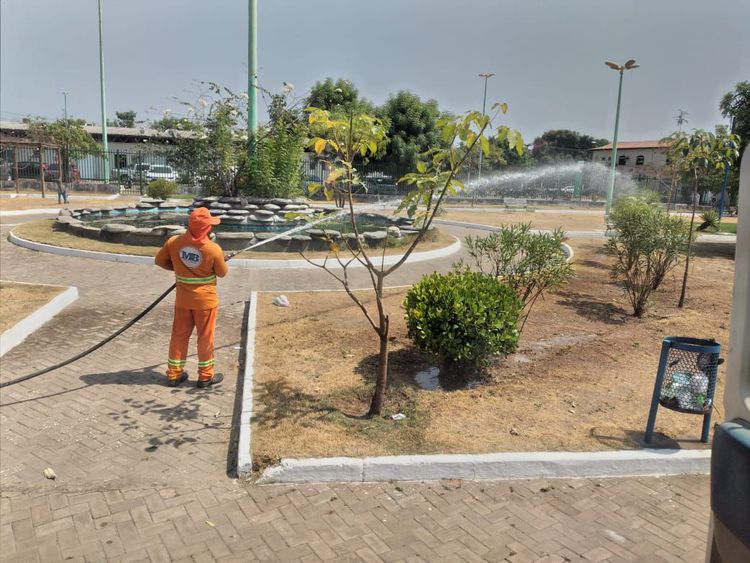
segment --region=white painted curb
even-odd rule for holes
[[[255,291],[251,293],[248,314],[244,360],[241,404],[237,450],[237,473],[239,477],[248,477],[252,471],[251,442],[251,424],[253,397],[253,376],[255,348],[256,326],[258,295]]]
[[[76,287],[71,286],[44,305],[0,335],[0,357],[25,340],[28,336],[40,328],[71,303],[78,299],[78,291]]]
[[[547,478],[622,477],[653,475],[704,474],[710,471],[710,450],[616,450],[593,452],[517,452],[463,455],[427,455],[356,458],[286,459],[279,465],[265,470],[257,483],[413,481],[426,481],[446,479],[481,480],[501,480]]]
[[[60,208],[40,208],[38,209],[16,210],[4,211],[0,211],[0,218],[4,217],[8,217],[29,215],[52,214],[56,215],[60,213]]]
[[[154,257],[84,250],[56,246],[27,240],[16,235],[11,231],[8,236],[8,240],[14,244],[32,250],[60,255],[123,263],[154,265]],[[266,269],[315,268],[324,263],[324,259],[313,259],[311,264],[304,260],[295,259],[291,260],[281,259],[277,260],[247,259],[236,258],[229,261],[229,266],[233,268]],[[413,263],[446,257],[459,251],[462,243],[454,236],[454,242],[449,246],[433,250],[413,253],[409,258],[408,262]],[[390,255],[385,257],[383,262],[385,266],[393,265],[401,259],[403,255]],[[340,264],[335,260],[329,259],[327,265],[332,268],[338,268]],[[361,263],[355,260],[350,267],[362,267]],[[380,259],[373,259],[373,263],[380,264]]]

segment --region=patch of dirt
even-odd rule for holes
[[[0,333],[10,328],[41,307],[62,292],[66,288],[53,286],[29,284],[24,284],[6,281],[0,281]]]
[[[390,290],[385,301],[391,317],[390,383],[384,418],[368,420],[361,417],[368,409],[377,362],[377,337],[350,299],[341,292],[291,293],[291,308],[279,308],[270,304],[274,294],[260,294],[254,386],[253,454],[260,463],[285,457],[338,456],[552,450],[595,450],[639,447],[645,428],[663,336],[677,335],[713,338],[727,345],[734,262],[729,254],[714,255],[701,244],[691,269],[686,308],[678,310],[680,271],[673,272],[655,296],[648,316],[640,320],[630,316],[624,292],[609,278],[609,258],[603,251],[602,240],[574,240],[576,275],[569,285],[538,303],[527,323],[517,353],[490,366],[482,386],[451,391],[425,390],[416,385],[415,374],[430,367],[430,361],[414,350],[407,336],[401,305],[405,290]],[[698,447],[702,417],[659,409],[655,444],[667,447]],[[720,368],[715,404],[722,405],[724,368]],[[357,293],[366,305],[373,305],[370,292]],[[395,421],[388,415],[401,411],[407,420]]]
[[[55,220],[46,219],[37,221],[31,221],[15,227],[12,231],[19,237],[36,242],[75,249],[144,256],[155,256],[160,247],[156,246],[133,246],[90,239],[53,229]],[[435,234],[418,245],[416,251],[427,251],[452,245],[456,239],[452,236],[437,229]],[[298,253],[248,251],[238,254],[236,258],[255,259],[273,259],[277,260],[302,259]],[[399,245],[385,249],[385,255],[398,255],[403,254],[406,245]],[[311,259],[325,258],[329,253],[322,251],[305,253],[306,257]],[[382,250],[374,249],[368,249],[370,257],[375,260],[382,255]],[[343,250],[340,257],[345,261],[351,258],[351,254]],[[331,255],[331,260],[335,262],[335,257]]]

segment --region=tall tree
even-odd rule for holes
[[[373,109],[372,103],[363,98],[360,98],[358,90],[351,81],[341,78],[334,80],[328,76],[323,82],[318,81],[311,89],[306,101],[307,107],[313,107],[336,113],[339,112],[344,114],[355,113],[370,113]]]
[[[437,101],[433,100],[422,101],[417,95],[407,91],[400,91],[390,97],[377,111],[388,126],[387,134],[390,140],[384,159],[410,168],[414,168],[420,154],[432,147],[446,147],[446,142],[441,137],[440,132],[436,125],[441,116]]]
[[[715,133],[695,129],[690,135],[681,135],[675,139],[674,153],[680,160],[680,166],[691,173],[693,178],[692,209],[689,233],[690,237],[687,246],[684,275],[678,307],[683,307],[685,301],[692,245],[692,236],[699,193],[699,185],[702,179],[710,175],[712,170],[722,169],[726,165],[731,166],[739,156],[739,139],[736,135],[728,133],[724,127],[717,127]]]
[[[99,145],[85,129],[85,120],[69,118],[67,123],[62,119],[50,122],[42,118],[28,118],[23,120],[29,125],[28,134],[29,138],[36,142],[54,144],[66,149],[70,158],[80,158],[88,154],[96,154],[99,150]]]
[[[740,138],[740,155],[744,148],[750,141],[750,81],[743,81],[736,84],[735,88],[722,97],[719,107],[723,116],[732,120],[733,127],[731,132],[737,134]]]
[[[116,117],[115,126],[119,127],[134,128],[136,125],[136,112],[132,110],[128,110],[130,111],[116,112]]]
[[[599,139],[570,130],[563,129],[561,130],[548,130],[539,137],[534,139],[532,151],[532,156],[537,162],[542,163],[564,160],[586,160],[590,158],[589,150],[593,148],[607,144],[609,140]]]

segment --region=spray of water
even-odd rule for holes
[[[507,197],[548,198],[559,197],[563,194],[571,196],[577,177],[581,175],[583,197],[601,199],[605,198],[609,181],[610,169],[602,164],[593,162],[574,162],[570,162],[544,165],[522,170],[499,172],[468,183],[464,195],[483,197]],[[636,191],[638,187],[629,174],[617,171],[615,181],[615,197]]]

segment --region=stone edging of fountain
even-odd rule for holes
[[[11,231],[8,236],[8,240],[18,246],[32,250],[66,256],[86,258],[105,261],[138,264],[154,265],[154,258],[150,256],[111,253],[62,247],[31,241],[20,237]],[[301,259],[248,259],[236,258],[228,262],[231,268],[261,268],[266,269],[279,268],[283,269],[306,268],[315,268],[323,263],[324,259],[310,259],[313,264]],[[454,236],[454,242],[446,247],[433,250],[412,253],[409,259],[410,263],[443,258],[455,253],[461,248],[461,242]],[[387,255],[384,259],[384,265],[392,265],[401,259],[402,255]],[[337,263],[329,260],[328,267],[339,267]],[[354,262],[348,267],[363,267],[359,262]]]
[[[280,464],[265,469],[257,482],[262,483],[369,482],[382,481],[425,481],[445,479],[482,480],[498,480],[552,478],[596,478],[659,475],[704,474],[710,471],[710,450],[643,449],[587,452],[508,452],[481,454],[452,454],[384,456],[359,458],[341,457],[294,459],[282,459]],[[251,431],[256,325],[258,292],[251,292],[247,328],[245,336],[245,359],[242,373],[240,423],[237,452],[237,475],[243,479],[252,476]]]
[[[79,298],[77,286],[69,286],[59,294],[11,327],[4,331],[0,336],[0,356],[2,356],[21,343],[30,335],[40,328],[69,305]],[[36,285],[47,285],[45,284],[33,284]]]

